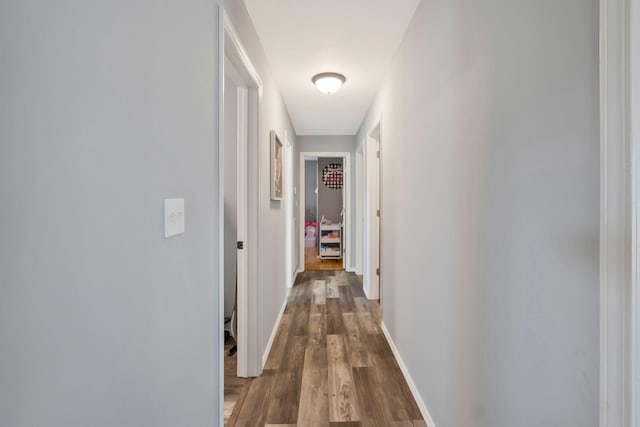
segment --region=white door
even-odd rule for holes
[[[224,112],[224,215],[225,219],[224,242],[225,253],[224,276],[225,316],[230,315],[231,310],[246,291],[248,280],[248,264],[247,253],[244,247],[247,235],[247,159],[248,125],[248,89],[240,74],[230,61],[226,58],[225,63]],[[247,338],[242,332],[247,330],[242,316],[238,316],[237,309],[233,320],[238,323],[233,329],[237,346],[238,376],[247,376]]]
[[[380,184],[379,180],[380,170],[379,147],[379,131],[371,133],[367,140],[365,147],[365,207],[365,232],[364,287],[365,293],[369,299],[376,300],[380,299],[380,195]]]

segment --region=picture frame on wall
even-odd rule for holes
[[[284,193],[284,169],[283,165],[284,151],[284,145],[282,141],[278,136],[274,130],[270,131],[271,153],[271,200],[282,201]]]

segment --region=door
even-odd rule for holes
[[[247,326],[237,323],[243,321],[241,316],[238,316],[237,303],[239,297],[246,289],[248,278],[248,264],[247,253],[244,247],[247,233],[247,148],[248,126],[248,89],[240,74],[227,58],[225,62],[224,113],[224,243],[225,252],[224,273],[225,317],[233,317],[230,328],[237,344],[238,376],[247,376],[246,360],[247,354],[246,337],[242,336]]]
[[[366,294],[369,299],[376,300],[380,299],[381,258],[380,239],[381,234],[380,173],[380,153],[379,124],[369,133],[365,146],[365,204],[366,208],[365,217],[365,246],[364,289]]]
[[[373,139],[374,158],[373,197],[373,231],[373,243],[372,247],[375,272],[374,270],[373,275],[374,283],[373,285],[376,290],[377,299],[380,300],[381,294],[380,280],[381,278],[381,251],[380,247],[381,225],[380,188],[380,144],[379,139]]]

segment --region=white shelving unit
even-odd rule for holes
[[[342,259],[342,224],[319,224],[319,231],[318,242],[319,248],[319,256],[321,260],[328,259]]]

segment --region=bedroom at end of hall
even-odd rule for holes
[[[319,158],[305,159],[305,270],[342,270],[344,255],[344,217],[343,158]]]

